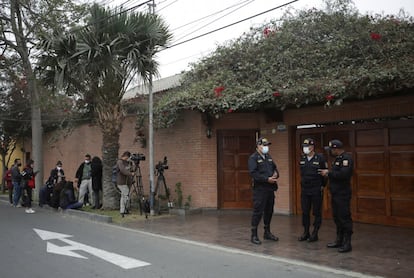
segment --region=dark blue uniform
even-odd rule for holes
[[[277,167],[272,158],[269,154],[260,155],[257,151],[249,157],[248,164],[249,172],[253,180],[253,200],[254,206],[252,219],[251,223],[252,227],[257,227],[263,215],[264,224],[265,228],[268,228],[272,219],[274,203],[274,193],[278,188],[277,184],[268,183],[268,178],[272,176],[276,172],[278,177],[279,175]]]
[[[316,232],[320,228],[322,220],[322,205],[323,189],[326,184],[326,179],[318,173],[318,169],[327,169],[327,165],[326,160],[322,154],[316,154],[309,160],[307,155],[303,155],[300,160],[301,184],[301,195],[302,217],[302,223],[305,229],[305,233],[309,233],[310,219],[310,215],[311,205],[313,209],[314,221],[313,225]]]
[[[350,206],[352,192],[351,189],[351,178],[353,174],[353,168],[354,164],[351,156],[345,152],[338,156],[337,156],[332,163],[332,167],[328,174],[330,185],[330,189],[332,200],[332,206],[333,216],[337,231],[337,239],[342,240],[349,240],[353,232],[353,222],[352,222]]]

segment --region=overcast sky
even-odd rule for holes
[[[289,0],[155,0],[156,6],[155,11],[162,16],[169,26],[170,30],[174,35],[171,48],[164,50],[158,54],[157,59],[160,65],[159,71],[162,78],[176,74],[187,69],[190,62],[196,62],[202,57],[214,50],[216,46],[238,37],[249,30],[250,26],[258,26],[272,19],[281,17],[288,7],[277,9],[235,25],[191,41],[175,46],[176,44],[252,16],[290,2]],[[414,0],[354,0],[356,7],[362,14],[373,13],[397,14],[402,8],[412,16],[414,15]],[[295,9],[310,8],[324,8],[323,0],[300,0],[287,6]],[[145,0],[101,0],[111,6],[123,4],[127,8],[145,2]],[[149,9],[146,5],[138,10]]]

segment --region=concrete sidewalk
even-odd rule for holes
[[[257,246],[250,243],[250,219],[251,213],[247,211],[238,212],[232,211],[205,211],[201,214],[187,216],[155,217],[145,221],[131,222],[123,226],[130,228],[163,235],[239,249],[251,252],[310,263],[342,270],[384,277],[414,277],[414,229],[355,223],[353,239],[353,251],[345,254],[338,253],[336,249],[326,248],[326,244],[335,239],[336,231],[332,220],[324,220],[319,236],[319,241],[311,243],[307,242],[300,242],[296,239],[302,234],[301,216],[273,216],[271,231],[279,237],[279,242],[264,241],[261,245]],[[259,226],[260,239],[263,240],[263,228]]]

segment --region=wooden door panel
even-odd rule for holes
[[[391,179],[390,190],[393,195],[396,194],[403,194],[414,195],[414,177],[412,174],[411,176],[407,175],[404,175],[400,176],[392,176]]]
[[[365,152],[360,151],[356,153],[355,165],[358,171],[371,172],[382,171],[380,172],[384,171],[386,165],[385,162],[385,152],[383,151],[374,151],[376,152],[371,151]]]
[[[370,147],[375,146],[383,146],[384,142],[383,129],[371,129],[367,130],[357,130],[356,133],[356,145],[357,147],[362,146],[366,146]]]
[[[393,198],[391,202],[391,212],[392,216],[398,217],[409,218],[414,218],[414,200],[406,198],[406,199],[397,198]]]
[[[357,204],[356,211],[357,213],[373,215],[380,215],[385,216],[386,214],[386,202],[385,198],[377,198],[369,196],[366,197],[362,196],[358,196],[357,199]]]
[[[356,188],[357,194],[372,194],[384,196],[385,192],[385,175],[381,173],[382,174],[357,174],[356,183]]]
[[[251,179],[248,172],[248,157],[254,152],[256,136],[256,131],[250,130],[218,131],[218,156],[219,154],[218,176],[219,208],[252,208],[252,200]]]

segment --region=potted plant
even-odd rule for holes
[[[183,196],[182,186],[181,182],[177,182],[175,186],[176,199],[174,199],[174,205],[169,209],[170,214],[179,215],[183,215],[199,213],[201,212],[201,209],[199,209],[191,208],[192,195],[187,195],[186,199],[184,201],[184,194]]]

